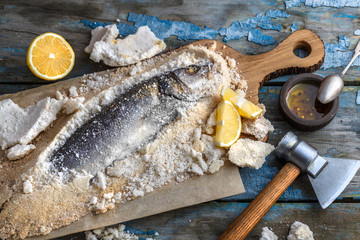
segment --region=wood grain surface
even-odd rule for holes
[[[319,69],[324,60],[325,54],[324,46],[322,40],[310,30],[298,30],[290,35],[274,49],[268,52],[256,55],[244,55],[240,53],[228,46],[219,42],[216,42],[216,51],[220,53],[224,56],[235,60],[240,74],[247,80],[248,85],[248,89],[246,93],[246,98],[250,99],[253,103],[258,103],[258,94],[261,87],[270,80],[280,76],[308,72],[312,72]],[[300,58],[294,54],[294,50],[299,48],[304,49],[309,49],[309,55],[305,58]],[[209,46],[213,44],[214,40],[202,40],[189,44],[192,45],[196,45]]]
[[[232,222],[248,205],[248,203],[238,202],[210,202],[149,217],[124,223],[127,227],[126,230],[137,234],[141,240],[145,240],[148,237],[164,240],[216,240]],[[360,206],[353,203],[333,203],[327,210],[323,210],[317,203],[298,203],[289,202],[285,203],[276,203],[248,236],[246,240],[258,240],[263,227],[267,227],[271,228],[280,240],[285,240],[290,228],[291,224],[296,220],[307,224],[314,233],[314,239],[335,240],[357,240],[360,233]],[[61,238],[57,240],[80,240],[84,239],[85,234],[82,233]],[[159,233],[158,237],[155,233]]]
[[[84,74],[109,69],[104,64],[92,62],[83,50],[90,41],[90,29],[83,25],[80,20],[87,20],[116,23],[116,18],[125,23],[129,12],[151,15],[167,20],[187,21],[200,26],[206,25],[215,29],[229,27],[234,21],[243,21],[271,9],[285,10],[284,0],[228,1],[199,0],[169,1],[126,1],[100,0],[95,2],[69,0],[65,1],[55,0],[49,1],[1,0],[0,5],[0,94],[13,93],[50,83],[34,77],[26,65],[26,51],[32,40],[39,34],[50,31],[58,33],[66,38],[74,49],[76,56],[75,68],[65,79],[73,78]],[[152,237],[156,239],[216,239],[231,223],[279,170],[283,163],[270,156],[262,168],[258,170],[244,168],[240,170],[247,193],[216,201],[170,212],[125,223],[128,230],[142,237]],[[315,239],[356,239],[360,234],[360,172],[341,195],[326,211],[321,209],[306,177],[302,175],[287,189],[278,202],[265,216],[250,234],[247,239],[259,239],[261,227],[270,226],[281,239],[285,239],[291,224],[296,220],[307,223],[313,231]],[[304,140],[316,147],[323,156],[351,158],[360,158],[360,105],[356,105],[355,101],[360,83],[359,67],[352,66],[344,77],[346,86],[340,96],[340,108],[334,120],[325,128],[309,133],[294,129],[284,121],[278,108],[278,98],[281,85],[291,76],[279,77],[268,82],[260,89],[259,100],[266,105],[267,110],[266,117],[271,120],[276,130],[269,136],[269,143],[276,145],[283,135],[290,130]],[[337,43],[339,34],[350,38],[349,51],[353,49],[360,37],[353,34],[354,30],[360,29],[359,8],[345,7],[341,8],[321,7],[314,8],[300,5],[286,10],[291,16],[285,19],[274,19],[284,27],[283,31],[261,30],[275,39],[275,45],[262,46],[243,38],[225,43],[244,55],[260,54],[272,50],[289,35],[292,23],[297,23],[300,29],[310,29],[326,43]],[[193,41],[183,41],[172,37],[164,40],[170,50]],[[342,72],[341,68],[318,69],[315,73],[325,76]],[[84,234],[62,238],[65,239],[84,239]],[[217,36],[215,40],[223,40],[222,36]],[[153,232],[158,232],[160,236],[155,236]]]

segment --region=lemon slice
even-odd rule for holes
[[[258,116],[263,112],[263,110],[251,102],[246,99],[242,97],[237,93],[228,87],[223,87],[221,91],[221,97],[225,100],[229,101],[233,104],[234,104],[240,115],[245,118],[252,119],[253,119]]]
[[[217,117],[216,134],[214,138],[214,145],[221,147],[228,147],[235,143],[240,136],[241,128],[241,118],[237,110],[231,102],[225,100],[220,103],[217,108]]]
[[[66,76],[72,69],[74,65],[75,59],[75,55],[73,50],[69,43],[61,36],[57,34],[53,33],[45,33],[35,38],[31,44],[28,49],[27,56],[27,62],[28,66],[33,74],[42,79],[49,80],[55,80],[60,79]]]

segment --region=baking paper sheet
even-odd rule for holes
[[[245,192],[245,190],[239,172],[238,167],[232,165],[228,162],[217,173],[193,178],[181,183],[173,182],[144,196],[123,204],[119,204],[113,209],[103,214],[95,215],[88,215],[82,218],[78,221],[65,227],[52,231],[49,235],[31,238],[29,239],[33,240],[48,239],[63,236],[82,231],[94,229],[123,222],[156,214],[172,210],[197,204],[225,197]]]

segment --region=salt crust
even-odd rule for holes
[[[78,93],[76,87],[72,86],[69,90],[70,99],[58,91],[56,93],[56,99],[47,97],[23,109],[18,105],[14,103],[11,99],[7,99],[0,101],[0,114],[7,117],[0,118],[0,144],[3,150],[10,147],[7,151],[7,158],[10,160],[17,160],[27,155],[31,151],[37,147],[33,144],[29,144],[38,134],[46,129],[52,122],[56,120],[58,112],[62,109],[65,114],[71,114],[83,106],[82,104],[86,98],[82,97],[78,97]]]
[[[264,117],[264,115],[266,111],[265,106],[262,104],[258,104],[259,107],[263,109],[263,111],[261,115],[254,119],[248,119],[242,118],[242,133],[254,136],[256,139],[261,141],[264,140],[268,133],[274,131],[274,128],[269,120]]]
[[[78,97],[79,96],[78,93],[77,88],[75,86],[71,86],[69,89],[69,97],[74,98]]]
[[[231,146],[229,152],[229,160],[236,165],[240,167],[249,167],[253,168],[258,169],[262,166],[265,161],[265,157],[269,154],[275,149],[273,145],[259,141],[255,141],[250,139],[239,139],[236,143]]]
[[[123,39],[116,39],[119,33],[119,32],[115,24],[104,27],[99,27],[93,30],[92,31],[92,38],[89,46],[85,48],[85,52],[91,53],[90,57],[93,61],[98,62],[103,61],[106,65],[113,66],[125,66],[131,64],[137,63],[142,60],[152,57],[164,50],[166,46],[164,42],[156,37],[147,26],[139,27],[137,31],[134,35],[130,35]]]
[[[92,35],[89,45],[84,49],[85,52],[91,54],[92,50],[93,52],[94,44],[97,42],[101,41],[105,42],[109,42],[113,39],[116,39],[119,34],[119,32],[115,24],[111,25],[110,25],[103,27],[101,26],[96,28],[91,31],[91,35]]]
[[[287,240],[314,240],[313,235],[313,233],[307,225],[302,223],[298,221],[295,221],[291,226],[289,234],[287,237]],[[261,236],[260,240],[276,240],[279,238],[267,227],[263,227],[262,230]]]
[[[277,240],[278,238],[268,227],[264,227],[263,229],[262,227],[262,231],[261,236],[259,240]]]
[[[19,106],[9,99],[7,99],[0,101],[0,114],[7,117],[0,117],[0,145],[3,150],[17,144],[27,145],[42,131],[46,129],[56,118],[57,113],[61,110],[63,103],[64,102],[48,97],[41,100],[35,104],[31,105],[24,109]]]
[[[65,101],[63,108],[63,112],[68,115],[73,113],[77,110],[83,107],[83,103],[85,100],[85,98],[83,97],[76,97],[74,98],[70,98]]]
[[[137,240],[140,238],[136,235],[131,233],[128,232],[130,231],[125,231],[125,225],[121,224],[120,224],[116,227],[112,227],[96,229],[91,231],[87,231],[86,234],[86,240],[133,240]],[[151,238],[143,238],[141,239],[150,240],[154,240]],[[159,235],[156,231],[155,235]]]
[[[24,145],[18,144],[8,149],[7,154],[8,159],[11,160],[16,160],[21,158],[25,156],[34,149],[36,148],[34,144]]]
[[[302,223],[298,221],[295,221],[291,226],[291,227],[287,240],[314,240],[313,235],[313,233],[307,225]]]
[[[220,55],[203,47],[188,47],[176,52],[169,53],[161,57],[155,57],[124,69],[119,70],[114,73],[108,72],[103,75],[90,74],[83,77],[82,84],[79,88],[80,94],[94,92],[94,97],[86,99],[84,106],[76,111],[43,152],[38,157],[36,166],[23,175],[23,180],[32,177],[33,192],[29,194],[30,198],[24,198],[15,194],[16,199],[21,199],[22,206],[32,205],[33,208],[52,208],[53,203],[46,200],[39,202],[33,200],[43,195],[68,199],[57,206],[60,211],[52,211],[50,215],[44,215],[40,212],[32,216],[17,213],[17,223],[12,226],[12,221],[9,217],[4,229],[0,226],[1,237],[16,233],[16,228],[27,229],[18,235],[22,237],[40,234],[49,233],[51,229],[66,225],[87,214],[89,209],[96,212],[104,212],[114,207],[116,203],[128,201],[141,196],[175,179],[180,182],[185,180],[193,175],[217,171],[224,163],[225,150],[215,147],[212,143],[212,137],[202,128],[220,100],[219,93],[223,85],[245,91],[247,86],[245,80],[237,73],[228,68],[227,63]],[[203,98],[191,109],[184,113],[182,117],[165,128],[155,141],[148,145],[142,150],[108,167],[103,175],[99,174],[95,182],[100,183],[90,185],[90,179],[94,177],[85,172],[78,173],[71,170],[72,182],[68,183],[63,181],[63,173],[52,174],[48,172],[50,164],[46,159],[80,126],[118,96],[135,84],[152,77],[160,73],[195,64],[202,65],[211,63],[211,74],[199,93],[203,94]],[[18,205],[18,201],[9,201],[8,209],[4,209],[0,216],[6,213]],[[38,221],[38,225],[32,225],[31,221]],[[62,217],[59,222],[59,215],[65,215],[70,217]],[[61,94],[57,93],[57,98],[61,99]]]
[[[26,180],[25,182],[24,180],[23,187],[23,192],[26,194],[31,193],[33,191],[32,182],[31,184],[30,180]]]

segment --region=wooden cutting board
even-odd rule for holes
[[[227,164],[217,174],[204,176],[198,178],[181,184],[167,186],[150,194],[117,207],[112,211],[96,216],[85,216],[77,222],[52,232],[48,235],[40,238],[52,238],[76,232],[100,227],[151,215],[166,211],[228,196],[245,192],[237,169],[234,165]],[[247,98],[256,104],[258,101],[258,92],[261,86],[269,80],[282,75],[314,71],[320,67],[324,59],[325,54],[323,42],[317,35],[308,30],[300,30],[293,33],[275,48],[271,51],[263,54],[255,55],[243,55],[225,44],[212,40],[202,40],[192,43],[191,45],[211,46],[216,42],[216,51],[221,53],[223,56],[235,59],[239,73],[244,76],[248,83]],[[80,86],[81,82],[80,77],[71,79],[33,89],[11,94],[0,96],[0,100],[10,98],[21,106],[24,107],[47,96],[54,97],[56,89],[67,89],[71,86]],[[12,167],[14,171],[22,172],[21,169],[25,170],[31,163],[24,162],[20,160]],[[306,58],[299,58],[292,52],[297,48],[304,49],[310,53]],[[152,205],[161,197],[165,199],[173,199],[159,209]],[[187,192],[194,192],[200,193],[185,202],[181,197]],[[43,142],[47,140],[46,136],[47,132],[41,134]],[[10,179],[20,177],[12,174],[12,176],[2,176]],[[132,205],[136,212],[128,212]],[[213,186],[218,186],[218,191],[214,191]],[[4,156],[4,152],[0,150],[0,157]],[[89,93],[85,98],[90,98],[92,93]],[[66,117],[57,121],[66,121]],[[126,214],[133,214],[129,219]],[[175,195],[180,193],[179,198]],[[105,74],[100,72],[99,75]]]
[[[309,30],[298,30],[293,33],[283,41],[274,49],[266,53],[255,55],[243,55],[230,47],[220,42],[217,42],[216,51],[221,52],[223,56],[227,56],[236,60],[239,73],[244,76],[248,83],[248,89],[246,97],[254,103],[258,103],[258,93],[260,88],[269,80],[283,75],[296,74],[307,72],[312,72],[321,67],[325,57],[325,50],[323,42],[316,34]],[[304,50],[310,54],[306,58],[300,58],[294,54],[294,49],[299,49]],[[211,40],[202,40],[192,43],[194,45],[210,45],[215,41]]]

